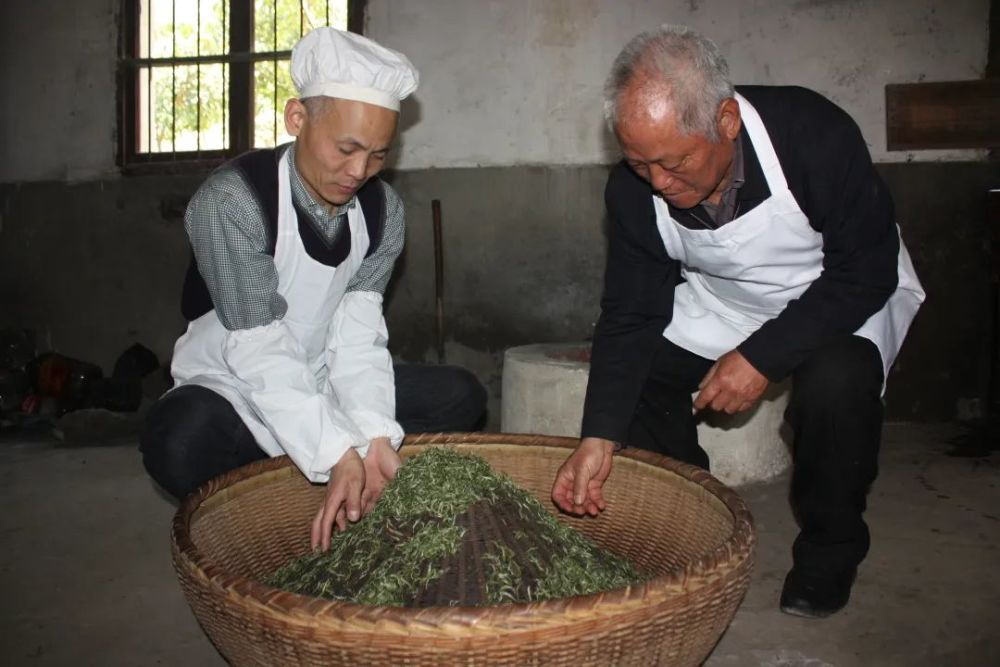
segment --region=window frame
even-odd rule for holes
[[[156,172],[179,173],[210,168],[252,149],[252,120],[254,116],[253,81],[253,67],[256,62],[268,62],[290,58],[291,50],[255,52],[251,50],[254,37],[254,0],[227,0],[229,17],[229,53],[221,55],[156,58],[140,58],[138,52],[141,26],[139,18],[141,0],[121,0],[117,98],[117,140],[116,161],[122,172]],[[141,120],[138,116],[140,87],[139,79],[142,68],[158,65],[222,64],[230,66],[227,104],[229,149],[138,153],[137,146]],[[348,30],[361,35],[364,31],[366,0],[347,0]]]

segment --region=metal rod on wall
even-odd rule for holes
[[[444,321],[443,282],[444,278],[441,203],[439,199],[433,199],[432,204],[433,230],[434,236],[435,284],[435,304],[436,312],[435,325],[436,343],[438,362],[443,364],[445,360],[444,335]]]
[[[196,65],[196,96],[197,100],[196,107],[196,149],[200,154],[201,148],[201,99],[200,95],[201,73],[201,64]],[[196,54],[200,59],[201,53],[201,0],[198,0],[197,7],[196,50]]]
[[[176,158],[176,65],[171,68],[171,151]],[[176,58],[176,36],[177,32],[176,25],[176,0],[173,0],[172,5],[171,23],[172,57]]]
[[[272,147],[277,146],[278,126],[277,89],[277,83],[278,61],[271,62],[272,71]],[[278,7],[277,0],[273,4],[273,50],[277,52],[277,19]]]
[[[990,226],[990,243],[992,258],[991,295],[991,304],[989,378],[986,401],[986,416],[1000,424],[1000,189],[991,189],[987,194],[987,221]]]
[[[152,66],[149,66],[146,71],[147,77],[147,102],[147,123],[146,127],[147,143],[147,153],[151,154],[153,152],[152,135],[152,105],[151,101],[152,97]],[[147,4],[147,28],[146,57],[151,56],[153,50],[152,47],[151,28],[152,2]]]
[[[222,143],[224,151],[229,148],[228,122],[229,110],[227,98],[229,82],[229,64],[223,64],[222,112]],[[222,51],[229,54],[228,25],[228,3],[222,1],[222,33],[221,37]]]

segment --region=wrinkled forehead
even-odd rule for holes
[[[654,125],[663,129],[669,127],[676,128],[678,124],[676,108],[672,100],[669,85],[635,77],[620,93],[616,105],[616,132],[622,127],[634,125]]]

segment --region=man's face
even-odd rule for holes
[[[285,116],[286,128],[289,134],[296,137],[296,166],[306,185],[319,202],[338,207],[348,202],[366,181],[382,169],[397,126],[398,113],[382,107],[352,100],[327,99],[317,112],[310,116],[302,102],[294,99],[286,103]]]
[[[718,204],[733,156],[733,142],[740,129],[739,109],[735,100],[729,98],[721,105],[716,119],[719,129],[719,140],[714,142],[699,134],[684,135],[678,129],[675,113],[656,91],[629,86],[619,100],[619,119],[615,131],[628,164],[642,178],[650,183],[655,192],[672,205],[681,209],[690,209],[706,199]]]

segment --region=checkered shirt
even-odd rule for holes
[[[250,187],[237,169],[224,167],[211,174],[191,199],[185,214],[185,226],[202,276],[207,286],[220,321],[230,331],[262,326],[284,317],[288,307],[285,299],[277,292],[278,278],[273,258],[267,254],[267,235],[264,215]],[[372,291],[384,293],[396,259],[403,248],[405,232],[404,207],[397,193],[383,181],[386,207],[385,226],[380,244],[372,254],[365,258],[348,285],[347,291]],[[294,144],[289,149],[289,166],[292,195],[296,204],[309,215],[312,222],[331,241],[347,223],[347,211],[358,205],[356,196],[332,213],[313,198],[304,185],[295,167]]]

